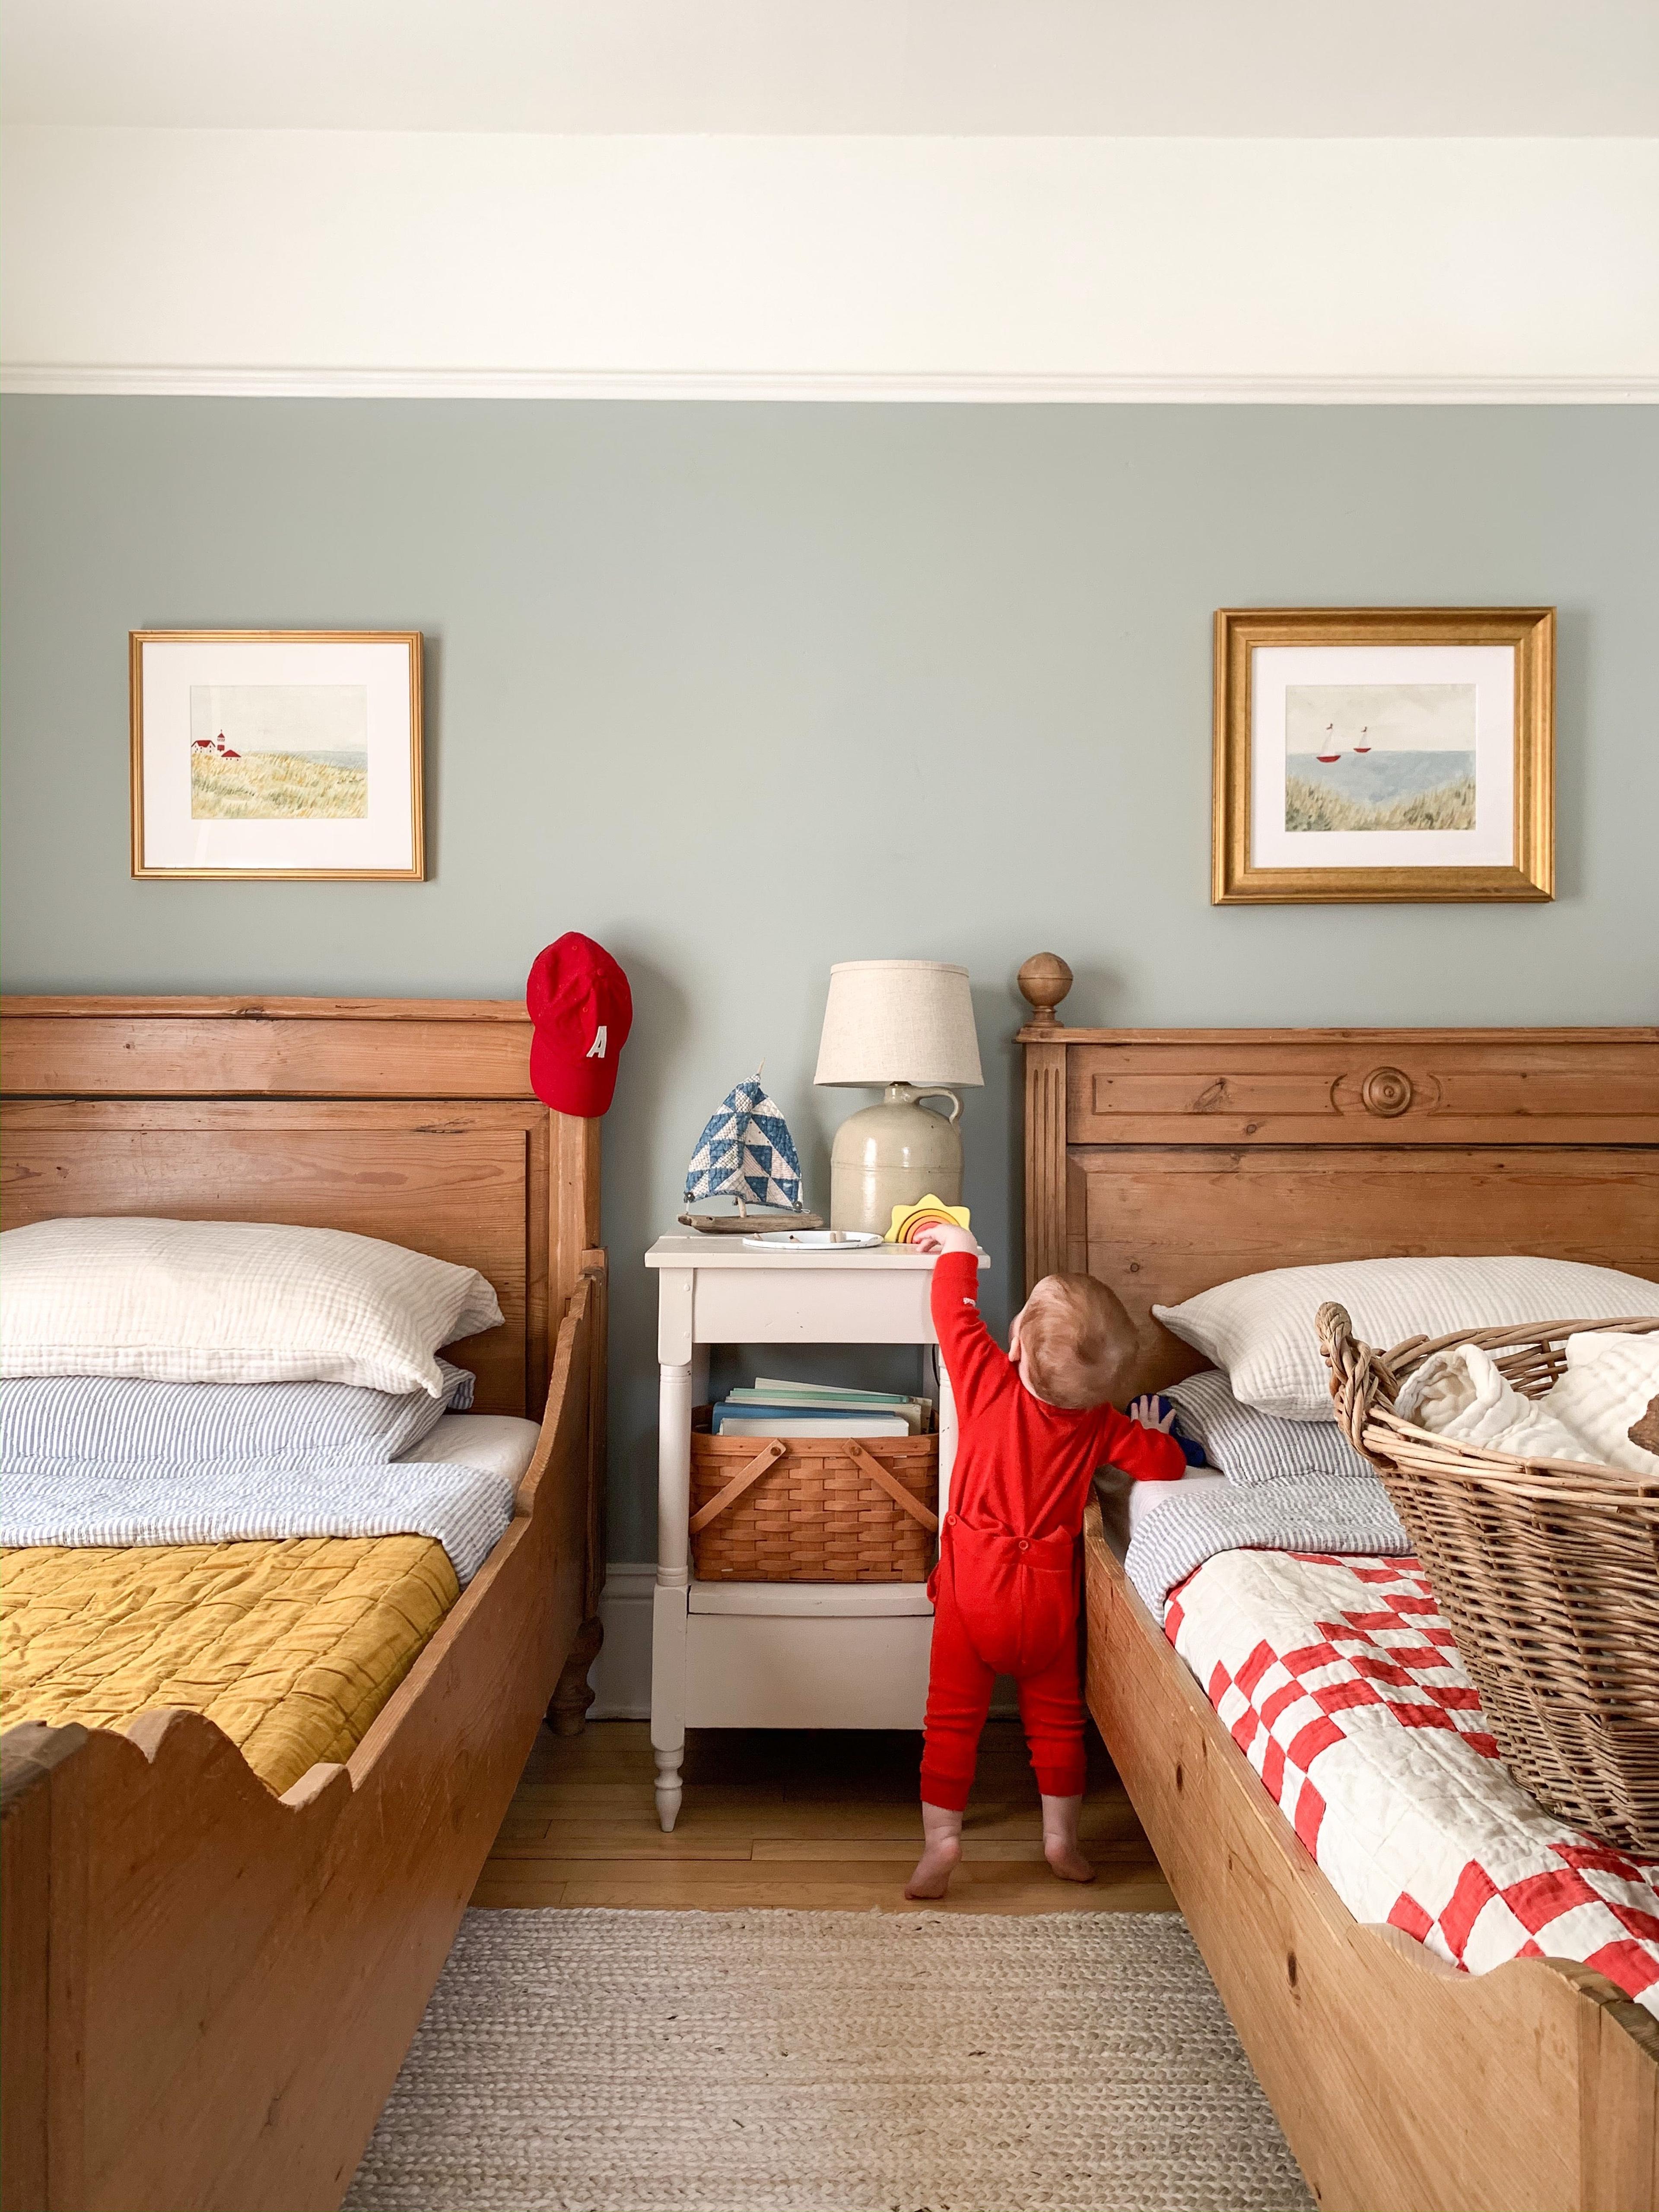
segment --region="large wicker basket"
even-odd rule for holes
[[[790,1439],[714,1435],[694,1430],[691,1443],[691,1536],[695,1575],[703,1581],[860,1583],[923,1582],[931,1570],[937,1526],[938,1437]]]
[[[1559,1815],[1612,1843],[1659,1851],[1659,1478],[1563,1460],[1526,1461],[1438,1436],[1408,1423],[1394,1408],[1407,1377],[1435,1351],[1464,1342],[1486,1349],[1516,1389],[1536,1398],[1565,1370],[1564,1340],[1581,1331],[1653,1332],[1659,1318],[1554,1322],[1409,1340],[1382,1354],[1354,1339],[1346,1311],[1331,1303],[1320,1307],[1316,1323],[1341,1426],[1377,1470],[1428,1573],[1504,1759],[1522,1784]]]

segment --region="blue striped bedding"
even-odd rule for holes
[[[335,1382],[185,1384],[104,1377],[39,1377],[0,1382],[0,1546],[118,1547],[417,1534],[441,1541],[465,1587],[511,1521],[515,1483],[498,1472],[441,1462],[400,1462],[447,1413],[471,1405],[473,1376],[441,1361],[446,1395],[396,1395]]]

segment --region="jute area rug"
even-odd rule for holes
[[[471,1911],[346,2201],[357,2212],[1298,2212],[1311,2201],[1182,1919],[1174,1914],[1065,1914],[1025,1917],[763,1911],[717,1913],[582,1910]]]

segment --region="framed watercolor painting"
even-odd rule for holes
[[[130,634],[132,874],[140,878],[423,880],[421,633],[412,631],[144,630]]]
[[[1553,896],[1553,609],[1223,609],[1215,617],[1212,903],[1547,901]]]

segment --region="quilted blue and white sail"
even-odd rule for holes
[[[796,1147],[781,1110],[757,1078],[740,1082],[729,1092],[702,1131],[687,1172],[684,1197],[688,1202],[728,1195],[760,1206],[799,1211],[801,1206],[801,1175]]]

